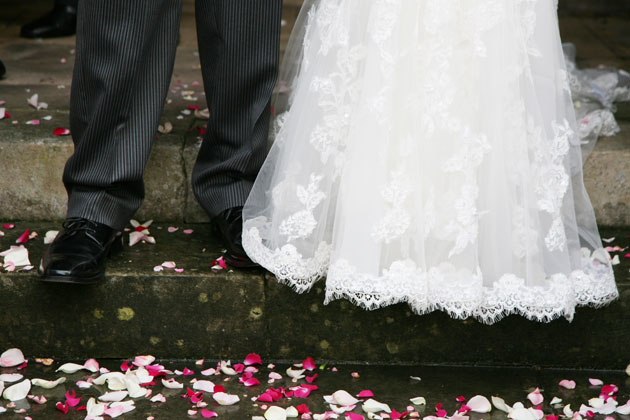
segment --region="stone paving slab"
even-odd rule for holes
[[[425,398],[426,404],[411,407],[421,418],[435,414],[435,406],[439,403],[450,414],[461,407],[456,398],[462,396],[467,400],[476,395],[502,397],[510,406],[519,400],[527,407],[532,405],[525,397],[537,387],[545,397],[541,407],[545,414],[562,414],[562,407],[568,403],[574,410],[600,394],[601,386],[589,386],[589,378],[601,379],[606,385],[612,383],[618,386],[617,398],[622,406],[630,395],[630,381],[624,371],[588,371],[542,370],[528,368],[487,368],[416,366],[376,366],[332,364],[318,364],[315,372],[307,372],[308,376],[318,373],[312,384],[318,387],[306,398],[285,398],[273,404],[258,403],[251,400],[261,394],[268,388],[287,388],[307,383],[304,379],[294,382],[287,380],[285,370],[292,365],[278,364],[271,370],[266,366],[269,360],[263,358],[263,365],[255,375],[263,384],[247,388],[237,382],[238,376],[229,378],[224,375],[207,377],[200,374],[201,370],[217,366],[215,361],[207,360],[199,367],[193,361],[158,361],[171,371],[191,369],[194,374],[187,376],[168,375],[186,386],[183,390],[166,389],[161,383],[150,387],[153,396],[160,393],[166,397],[166,403],[151,403],[145,398],[134,398],[136,409],[118,418],[125,420],[146,420],[148,416],[154,416],[156,420],[202,419],[201,413],[187,414],[193,406],[189,400],[181,397],[194,380],[209,380],[224,387],[228,393],[239,396],[240,402],[232,406],[220,406],[214,402],[210,392],[201,396],[208,409],[216,412],[219,419],[242,420],[264,415],[267,406],[295,407],[304,403],[312,413],[322,413],[330,408],[324,401],[324,395],[329,395],[338,390],[345,390],[354,396],[363,390],[371,390],[375,399],[400,412],[412,404],[410,399],[420,396]],[[77,420],[85,418],[85,412],[72,409],[65,415],[55,409],[56,402],[65,402],[65,392],[75,392],[84,405],[90,397],[96,398],[109,391],[106,386],[94,386],[86,390],[77,389],[76,382],[99,376],[85,371],[72,374],[54,373],[63,361],[55,361],[52,366],[46,367],[31,360],[25,370],[0,369],[0,373],[19,373],[30,379],[37,378],[52,380],[63,376],[67,378],[66,382],[52,389],[33,388],[32,394],[46,397],[47,403],[40,405],[28,400],[19,401],[2,416],[2,420],[22,420],[28,415],[34,420],[62,419]],[[507,415],[495,408],[488,414],[469,413],[470,420],[507,420]],[[99,360],[101,366],[119,373],[121,361]],[[576,381],[576,388],[572,390],[561,388],[558,384],[563,378]],[[284,377],[272,384],[266,384],[270,370]],[[563,400],[559,406],[551,407],[550,402],[555,395]],[[360,403],[353,412],[365,416]],[[614,415],[615,420],[627,419],[627,417]],[[244,354],[232,363],[242,362]],[[15,413],[20,409],[26,409],[26,413]],[[412,380],[411,375],[422,380]],[[0,405],[6,405],[6,401],[0,401]]]
[[[155,224],[150,229],[158,241],[156,245],[138,244],[110,261],[106,280],[93,287],[78,287],[41,284],[33,272],[0,273],[0,346],[27,348],[32,354],[66,358],[123,358],[135,353],[149,353],[170,359],[236,358],[254,350],[267,358],[297,360],[306,354],[323,360],[354,361],[365,363],[407,363],[551,367],[615,369],[627,361],[630,338],[630,259],[621,257],[622,263],[615,268],[622,298],[605,309],[578,309],[573,324],[561,319],[548,324],[538,324],[513,315],[490,327],[473,320],[459,321],[440,313],[423,316],[413,315],[405,304],[367,312],[343,300],[324,305],[322,281],[308,294],[298,295],[261,270],[214,271],[209,264],[223,251],[207,225],[180,225],[178,232],[168,233],[167,225]],[[55,223],[19,223],[0,240],[0,249],[7,249],[26,228],[37,231],[40,237],[27,243],[33,265],[37,264],[44,247],[42,239],[46,231],[56,228]],[[605,237],[616,236],[614,244],[623,247],[630,246],[630,231],[603,231]],[[165,261],[174,261],[184,272],[169,270],[157,273],[152,268]],[[193,228],[193,234],[184,234],[184,227]]]

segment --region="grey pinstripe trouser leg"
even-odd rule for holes
[[[78,9],[77,48],[71,98],[71,122],[75,151],[66,164],[64,181],[69,197],[67,217],[83,217],[121,230],[140,206],[144,196],[143,174],[168,90],[174,62],[181,11],[181,0],[81,0]],[[243,204],[265,156],[269,116],[269,100],[276,80],[282,7],[282,0],[197,0],[197,19],[200,55],[207,99],[211,114],[207,132],[193,172],[193,187],[196,196],[209,215],[213,216],[225,209]]]

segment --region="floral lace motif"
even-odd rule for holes
[[[296,193],[298,200],[304,207],[304,209],[293,214],[281,222],[279,229],[280,234],[287,236],[287,241],[290,242],[295,239],[308,237],[314,230],[317,225],[313,212],[318,205],[326,198],[326,194],[319,190],[319,184],[324,178],[320,175],[311,174],[309,185],[305,187],[299,184],[296,188]]]

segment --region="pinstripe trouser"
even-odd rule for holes
[[[83,217],[121,230],[140,206],[144,196],[143,173],[162,112],[173,70],[182,6],[181,0],[80,0],[78,11],[76,61],[72,85],[70,119],[75,149],[65,168],[63,180],[68,193],[68,217]],[[211,217],[230,207],[243,205],[265,157],[269,118],[269,102],[277,76],[282,0],[196,0],[196,7],[199,50],[206,95],[211,117],[192,175],[193,189],[198,200]]]

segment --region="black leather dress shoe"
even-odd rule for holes
[[[242,214],[243,207],[236,207],[225,210],[211,220],[217,229],[219,234],[223,240],[224,244],[227,249],[227,253],[224,257],[226,263],[236,268],[255,268],[260,266],[255,263],[248,257],[243,248],[242,241],[242,229],[243,225]]]
[[[54,8],[50,12],[38,19],[25,25],[21,29],[21,36],[27,38],[47,38],[60,37],[74,35],[76,31],[77,15],[77,10],[74,6],[59,4],[55,4]]]
[[[6,71],[5,67],[2,61],[0,61],[0,77],[1,79],[4,75]]]
[[[122,251],[122,233],[102,224],[79,218],[73,218],[65,221],[62,229],[44,254],[39,269],[41,280],[46,282],[80,284],[92,284],[104,277],[105,269],[105,260],[111,253]]]

